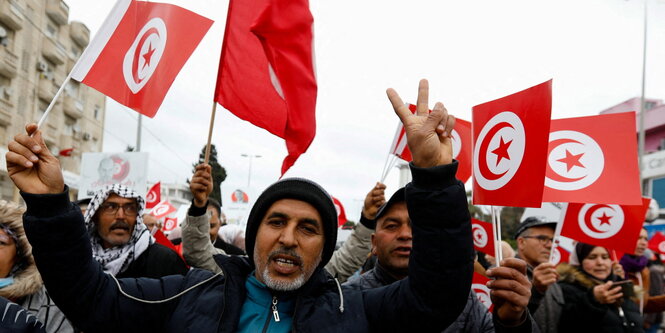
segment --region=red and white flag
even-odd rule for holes
[[[280,1],[276,0],[231,0],[229,4],[224,41],[214,99],[237,116],[282,138],[286,141],[288,156],[284,159],[281,170],[282,176],[308,148],[314,138],[316,130],[315,112],[317,93],[317,84],[315,74],[312,25],[313,21],[307,0]]]
[[[552,258],[551,260],[552,264],[557,265],[561,263],[568,263],[569,261],[570,254],[571,253],[559,246],[556,247],[552,249]]]
[[[342,204],[337,198],[333,197],[333,202],[337,213],[338,221],[338,227],[340,227],[346,223],[347,219],[344,208]]]
[[[478,273],[474,272],[472,280],[472,289],[475,293],[478,299],[483,305],[487,307],[488,311],[491,313],[493,309],[493,305],[490,294],[490,289],[486,285],[490,280],[490,279]]]
[[[153,185],[147,193],[145,203],[146,201],[146,209],[151,209],[155,207],[161,200],[161,182],[157,182],[157,183]]]
[[[563,223],[560,235],[585,243],[627,253],[634,253],[636,245],[651,198],[643,198],[642,205],[633,206],[609,204],[591,204],[569,203],[563,211]]]
[[[72,78],[93,88],[122,104],[149,117],[154,116],[178,73],[210,27],[213,21],[175,5],[147,1],[119,0],[110,13],[72,71]]]
[[[665,235],[664,235],[660,232],[656,232],[648,242],[648,248],[660,254],[665,254]]]
[[[634,112],[621,113],[554,120],[551,120],[543,202],[588,202],[630,205],[640,205],[642,201],[635,131],[636,125]]]
[[[177,210],[176,208],[167,201],[161,201],[151,210],[150,214],[154,216],[158,219],[160,219],[169,215]]]
[[[177,217],[172,217],[174,218],[168,217],[166,217],[164,221],[164,226],[163,224],[162,230],[165,232],[169,232],[173,230],[178,226],[178,222]]]
[[[540,207],[543,192],[552,96],[552,80],[511,95],[473,107],[473,203],[485,205],[532,207]]]
[[[464,183],[470,178],[471,174],[472,155],[471,140],[471,123],[460,118],[456,118],[456,122],[452,132],[453,154],[453,158],[458,160],[458,169],[455,177]],[[405,161],[412,162],[412,156],[407,144],[406,134],[402,123],[398,121],[398,126],[396,132],[391,148],[390,153],[395,155]],[[416,106],[412,104],[408,104],[409,109],[413,114],[416,110]]]
[[[486,254],[492,256],[496,255],[495,251],[494,236],[493,227],[491,223],[486,222],[482,221],[472,218],[472,234],[474,245],[474,249],[478,251]]]

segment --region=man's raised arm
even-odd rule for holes
[[[35,124],[26,125],[26,133],[18,134],[8,145],[9,151],[6,155],[8,174],[20,191],[28,207],[24,216],[24,226],[38,268],[50,295],[64,313],[77,327],[86,331],[112,331],[159,330],[165,318],[177,302],[151,306],[146,312],[141,310],[149,306],[120,296],[117,286],[112,278],[103,273],[100,265],[93,260],[90,243],[80,210],[69,201],[68,189],[64,184],[59,162],[50,152]],[[174,294],[181,288],[183,276],[173,276],[158,280],[130,280],[120,282],[124,289],[135,296],[159,298]]]
[[[365,291],[367,313],[374,330],[400,331],[442,331],[454,321],[464,308],[470,291],[473,268],[473,246],[470,221],[464,186],[455,176],[458,163],[452,159],[451,132],[455,122],[454,117],[447,112],[442,103],[436,103],[432,111],[428,113],[428,82],[422,79],[419,85],[416,114],[412,114],[394,89],[387,89],[388,96],[405,129],[409,148],[414,159],[410,164],[413,181],[406,186],[405,197],[413,234],[412,249],[410,255],[408,277],[386,287]]]

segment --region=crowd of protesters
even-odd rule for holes
[[[0,331],[47,332],[435,332],[562,332],[573,331],[634,332],[658,331],[665,305],[662,262],[649,260],[645,254],[647,230],[643,230],[635,252],[613,261],[607,248],[576,242],[568,263],[554,264],[549,261],[557,222],[534,216],[522,221],[515,235],[516,250],[504,241],[502,262],[474,252],[465,186],[455,178],[458,162],[453,160],[450,133],[455,120],[439,102],[428,112],[427,81],[420,81],[417,112],[412,115],[394,90],[388,90],[389,99],[405,128],[413,158],[410,167],[413,181],[386,198],[386,185],[378,183],[367,193],[359,221],[350,237],[336,250],[337,214],[330,196],[321,186],[307,179],[287,178],[272,184],[258,197],[251,210],[245,231],[228,227],[220,203],[209,197],[213,187],[210,165],[198,164],[189,186],[193,197],[180,233],[166,247],[154,233],[159,232],[159,221],[145,212],[145,200],[132,189],[117,183],[104,189],[87,201],[71,203],[57,158],[51,154],[35,124],[31,124],[11,142],[6,157],[9,176],[21,192],[26,207],[0,201],[0,295],[4,314],[0,320]],[[491,312],[471,288],[473,272],[487,276],[493,308]]]

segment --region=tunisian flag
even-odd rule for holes
[[[553,120],[551,120],[543,202],[583,202],[608,203],[630,205],[640,205],[642,201],[635,130],[636,125],[634,112],[612,114]]]
[[[551,263],[555,265],[559,265],[561,263],[568,263],[569,261],[570,253],[566,250],[559,246],[558,246],[552,249],[552,258]]]
[[[151,209],[155,207],[161,200],[161,182],[158,182],[152,186],[148,192],[146,196],[146,201],[145,199],[147,209]]]
[[[589,244],[604,247],[609,249],[633,254],[645,217],[651,198],[642,198],[642,205],[633,206],[609,204],[591,204],[569,203],[562,213],[563,217],[563,223],[560,235]]]
[[[464,183],[470,178],[471,174],[472,153],[471,142],[471,123],[456,117],[456,122],[452,132],[453,144],[453,158],[459,161],[456,177]],[[398,121],[398,125],[394,140],[391,146],[390,153],[395,155],[405,161],[412,162],[412,156],[407,144],[407,137],[402,123]],[[416,106],[412,104],[408,104],[409,110],[414,114],[416,110]]]
[[[490,279],[474,271],[472,281],[472,289],[475,293],[478,299],[488,310],[491,313],[493,309],[493,305],[490,294],[490,289],[486,285],[490,280]]]
[[[345,212],[345,210],[342,204],[337,198],[333,197],[333,201],[335,208],[337,212],[338,220],[338,227],[340,227],[346,223],[348,221]]]
[[[282,176],[308,148],[314,138],[316,130],[315,112],[317,92],[317,85],[314,68],[313,34],[312,30],[313,20],[307,0],[231,0],[229,4],[226,27],[215,94],[215,100],[237,116],[282,138],[286,141],[288,156],[284,159],[281,170]]]
[[[170,214],[178,210],[171,204],[167,201],[162,201],[155,206],[150,213],[150,214],[154,216],[158,219],[165,217]]]
[[[494,236],[493,227],[491,223],[485,222],[472,218],[472,234],[474,245],[474,249],[478,251],[486,254],[492,256],[496,255],[495,251]]]
[[[502,98],[473,107],[473,179],[473,203],[485,205],[531,207],[540,207],[542,198],[552,98],[552,81],[550,80],[541,84]]]
[[[661,254],[665,254],[665,235],[664,235],[660,232],[656,232],[648,242],[648,248],[656,252]]]
[[[96,35],[84,52],[71,73],[72,78],[93,88],[132,109],[149,117],[154,117],[166,94],[178,73],[210,27],[213,21],[178,6],[154,2],[127,0],[119,0],[113,8]]]

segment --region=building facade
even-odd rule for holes
[[[26,123],[39,121],[51,101],[90,40],[90,32],[82,22],[69,22],[69,6],[62,0],[0,0],[0,154],[4,156],[9,140],[17,133],[23,131]],[[70,79],[41,128],[47,145],[60,160],[67,184],[77,184],[82,152],[97,152],[102,150],[103,131],[105,111],[105,96],[91,88]],[[18,200],[18,193],[8,177],[5,163],[0,163],[0,199]],[[75,197],[77,188],[73,188],[71,194]]]

